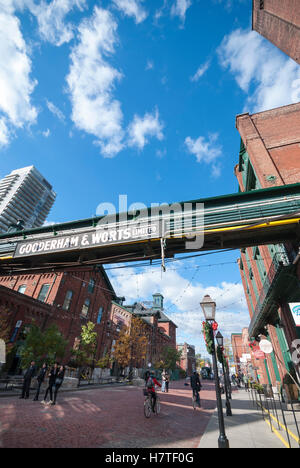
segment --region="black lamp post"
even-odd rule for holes
[[[224,359],[223,350],[224,339],[222,335],[219,330],[216,336],[216,340],[222,356],[222,363],[221,361],[223,373],[225,389],[226,403],[226,415],[228,416],[232,416],[231,405],[230,406],[229,396],[229,392],[227,380],[227,374],[225,371]]]
[[[202,308],[206,322],[210,325],[210,335],[212,342],[212,354],[213,366],[215,378],[215,385],[217,402],[219,429],[218,448],[229,448],[229,442],[226,436],[225,431],[224,420],[220,387],[218,371],[214,338],[214,334],[212,326],[215,320],[216,304],[210,297],[209,295],[206,295],[200,304]]]

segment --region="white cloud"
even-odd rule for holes
[[[146,19],[147,15],[147,13],[145,10],[142,5],[143,1],[144,0],[113,0],[114,5],[127,16],[129,16],[134,17],[137,24],[142,22]]]
[[[207,293],[216,301],[217,307],[216,319],[224,337],[230,337],[231,333],[238,333],[251,322],[244,294],[242,283],[222,282],[218,284],[205,287],[202,283],[190,280],[181,275],[179,270],[174,270],[171,265],[165,273],[161,273],[161,268],[151,268],[139,270],[129,268],[109,271],[109,276],[118,295],[126,297],[126,304],[131,304],[137,301],[149,300],[154,292],[161,292],[164,297],[166,314],[178,327],[177,332],[178,342],[184,337],[191,344],[203,347],[204,343],[201,332],[202,328],[203,314],[199,303]]]
[[[37,19],[40,34],[43,39],[57,46],[59,46],[70,41],[73,37],[73,25],[65,21],[65,17],[75,8],[82,10],[86,3],[86,0],[53,0],[49,3],[42,0],[38,5],[32,2],[28,2],[31,13],[35,15]]]
[[[0,147],[5,146],[9,144],[10,138],[9,130],[8,130],[6,122],[4,118],[1,118],[0,121]]]
[[[162,159],[163,158],[166,156],[167,152],[168,151],[164,148],[165,149],[159,149],[156,151],[156,155],[157,157]]]
[[[159,120],[159,114],[157,110],[152,114],[147,113],[142,117],[135,115],[133,120],[129,127],[128,131],[129,135],[129,140],[128,142],[129,146],[136,146],[142,150],[148,141],[146,137],[149,136],[155,137],[159,140],[163,140],[163,134],[162,132],[163,128],[163,124]]]
[[[29,57],[25,42],[21,32],[19,19],[14,14],[14,9],[11,2],[1,2],[0,21],[0,97],[1,141],[3,145],[9,143],[10,134],[14,127],[19,128],[32,124],[36,121],[37,115],[37,110],[31,103],[31,96],[35,87],[37,82],[30,77],[31,71],[31,61]]]
[[[163,5],[157,10],[156,11],[154,17],[155,20],[159,20],[164,14],[167,9],[168,0],[163,0]]]
[[[50,101],[47,100],[46,103],[48,108],[50,112],[56,116],[59,120],[64,121],[65,121],[65,117],[61,110]]]
[[[244,111],[257,112],[297,102],[299,96],[295,90],[296,84],[300,77],[300,68],[295,62],[282,54],[278,49],[268,42],[255,32],[251,31],[238,29],[234,31],[229,35],[224,38],[218,50],[219,59],[223,68],[228,68],[233,75],[238,85],[247,95],[245,107]]]
[[[183,23],[185,21],[186,13],[186,12],[191,5],[192,5],[192,1],[190,0],[175,0],[172,6],[171,11],[171,15],[174,16],[179,16]]]
[[[185,144],[188,151],[192,154],[196,156],[197,162],[214,163],[217,158],[219,158],[222,153],[222,148],[218,143],[217,145],[218,134],[210,134],[208,140],[201,136],[194,140],[190,137],[185,138]]]
[[[148,60],[145,68],[146,70],[150,70],[154,69],[154,65],[153,61],[149,60]]]
[[[208,69],[210,65],[210,63],[208,60],[207,62],[199,67],[197,71],[190,79],[193,82],[195,82],[199,80],[205,73]]]
[[[79,25],[79,43],[72,48],[70,70],[67,80],[72,106],[72,119],[78,128],[96,137],[96,143],[100,146],[102,154],[107,157],[114,157],[123,147],[122,113],[120,102],[113,98],[114,83],[122,78],[121,72],[110,66],[105,58],[113,53],[117,38],[116,33],[117,25],[112,16],[107,10],[95,7],[91,18],[86,19]]]
[[[48,138],[49,137],[51,133],[49,129],[48,129],[44,131],[43,130],[42,135],[46,138]]]

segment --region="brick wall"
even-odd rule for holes
[[[253,5],[252,28],[267,39],[292,58],[298,63],[300,63],[300,17],[299,0],[264,0],[263,2],[260,0],[254,0]]]
[[[14,295],[24,307],[20,307],[23,312],[18,315],[24,317],[25,304],[27,304],[29,299],[36,306],[32,310],[43,310],[47,307],[52,312],[44,316],[43,328],[55,323],[61,332],[68,341],[68,349],[64,359],[64,364],[70,359],[71,351],[77,338],[80,336],[81,328],[87,321],[91,321],[96,324],[97,340],[97,348],[96,359],[98,359],[103,355],[106,339],[106,330],[110,309],[111,300],[116,297],[115,295],[101,270],[97,271],[91,268],[77,268],[71,271],[58,271],[49,273],[41,272],[37,273],[17,274],[10,276],[0,276],[0,286],[7,288],[14,291]],[[43,303],[38,299],[42,286],[48,284],[49,288]],[[72,291],[72,297],[69,306],[66,308],[65,300],[68,291]],[[83,315],[83,305],[87,299],[89,303],[88,311],[86,316]],[[26,314],[26,323],[29,323],[38,313]],[[89,291],[89,283],[92,278],[95,282],[93,292]],[[100,309],[102,307],[102,319],[100,323],[97,323]],[[24,294],[18,293],[20,286],[26,286]]]
[[[251,163],[262,188],[277,186],[300,182],[300,103],[290,105],[251,115],[245,113],[236,117],[236,125],[242,139]],[[287,304],[282,304],[278,309],[279,316],[282,320],[288,344],[295,338],[296,334]],[[254,289],[249,276],[249,268],[244,254],[242,253],[243,270],[242,279],[251,317],[252,315],[250,300],[247,290],[248,286],[254,309],[257,301]],[[275,328],[270,325],[268,328],[273,346],[278,357],[277,362],[278,368],[281,378],[285,375],[286,371],[277,335]],[[253,257],[252,248],[247,248],[246,252],[249,259],[258,293],[262,290],[262,283],[256,263]],[[263,259],[266,272],[268,272],[272,262],[272,257],[267,246],[258,246]],[[267,359],[270,377],[275,386],[276,378],[271,358],[269,355]],[[235,166],[235,171],[241,191],[245,191],[239,167]],[[261,365],[263,384],[268,382],[266,372]],[[300,279],[300,270],[297,275]]]

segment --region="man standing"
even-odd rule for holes
[[[26,371],[24,375],[23,387],[22,388],[22,394],[20,398],[21,399],[28,399],[30,390],[31,380],[34,376],[36,370],[35,365],[35,361],[32,361],[30,366]]]
[[[166,370],[165,377],[165,381],[166,391],[168,394],[169,388],[170,377],[169,374]]]
[[[38,385],[35,397],[34,397],[33,401],[38,401],[40,390],[41,386],[44,381],[47,370],[47,365],[48,364],[44,363],[37,377],[37,383]]]

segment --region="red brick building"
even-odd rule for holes
[[[39,272],[35,271],[9,276],[0,276],[0,299],[2,304],[8,304],[9,308],[13,313],[12,333],[14,332],[16,323],[21,321],[21,325],[15,333],[14,340],[18,340],[19,335],[25,327],[31,323],[33,319],[44,329],[52,323],[56,323],[64,337],[68,340],[69,344],[68,350],[64,359],[65,364],[70,358],[70,352],[80,335],[81,326],[89,321],[95,323],[98,336],[97,351],[97,360],[104,354],[106,342],[106,330],[110,312],[111,301],[117,297],[103,268],[99,267],[93,268],[79,267],[69,271]]]
[[[263,384],[267,384],[269,383],[266,376],[264,359],[266,359],[259,349],[258,342],[254,348],[249,347],[250,341],[248,332],[248,328],[243,328],[242,333],[240,334],[232,334],[231,338],[233,354],[235,365],[235,372],[241,372],[249,376]]]
[[[275,45],[298,63],[300,65],[300,7],[299,0],[253,0],[252,29],[256,31]]]
[[[113,300],[111,306],[107,330],[106,331],[106,351],[112,352],[116,341],[118,340],[119,332],[123,326],[130,327],[132,315],[134,315],[142,319],[146,326],[146,334],[148,342],[147,354],[142,367],[147,367],[148,363],[154,364],[159,361],[162,354],[163,349],[168,346],[176,349],[176,330],[177,326],[163,313],[163,296],[160,294],[154,294],[152,307],[148,307],[141,303],[136,303],[132,305],[123,305]]]
[[[252,248],[242,249],[239,263],[242,280],[251,320],[249,327],[249,338],[265,337],[273,343],[274,352],[266,356],[264,363],[264,371],[263,380],[274,385],[282,380],[291,369],[299,373],[299,365],[294,365],[292,357],[293,351],[293,341],[300,337],[300,328],[296,327],[289,304],[295,302],[300,302],[300,266],[298,260],[299,245],[297,241],[283,244],[257,246]],[[235,174],[238,180],[240,191],[246,191],[296,183],[300,183],[300,103],[295,104],[252,115],[247,114],[237,115],[236,125],[241,137],[241,147],[239,157],[239,163],[235,168]]]
[[[234,363],[236,371],[238,373],[241,369],[240,359],[241,359],[243,353],[242,340],[242,334],[240,333],[233,333],[231,336],[232,351]]]
[[[181,357],[180,365],[181,369],[185,371],[187,375],[187,376],[191,376],[192,374],[196,369],[195,347],[195,346],[189,344],[185,342],[184,344],[178,344],[177,346],[177,350],[182,352]]]

